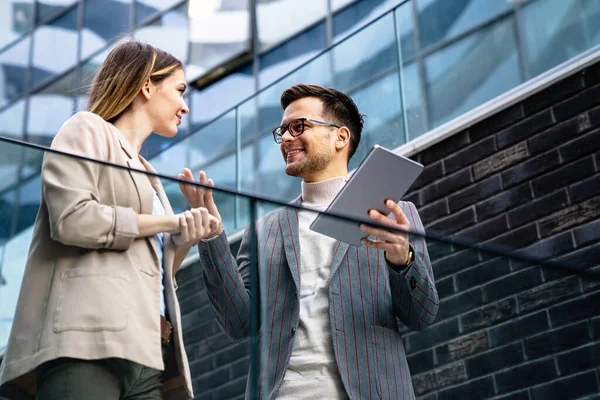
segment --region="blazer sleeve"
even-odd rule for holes
[[[95,249],[127,250],[138,234],[138,214],[131,208],[101,204],[98,183],[102,167],[99,163],[84,160],[69,156],[47,152],[44,158],[41,175],[43,197],[48,208],[50,232],[51,238],[66,245]],[[99,117],[89,113],[78,113],[65,123],[54,138],[51,148],[62,151],[94,159],[105,160],[108,152],[108,146],[102,121],[95,121]]]
[[[424,236],[409,234],[409,242],[415,256],[414,261],[402,270],[396,270],[388,262],[388,267],[393,306],[395,314],[405,325],[414,330],[420,331],[431,325],[437,316],[439,305],[439,298],[435,285],[432,267],[426,245]],[[404,202],[403,210],[409,219],[411,226],[411,231],[424,235],[425,231],[414,203]]]
[[[247,337],[249,333],[250,285],[250,269],[251,263],[249,251],[250,237],[249,229],[247,229],[241,243],[237,259],[232,255],[227,238],[224,231],[214,239],[201,241],[198,246],[200,255],[200,262],[203,272],[203,277],[211,306],[222,329],[230,338],[237,340]]]

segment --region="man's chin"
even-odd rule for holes
[[[301,171],[301,169],[293,165],[291,165],[287,164],[285,169],[285,173],[290,176],[298,177],[300,175]]]

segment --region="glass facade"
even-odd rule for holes
[[[293,83],[306,82],[332,86],[349,93],[367,116],[363,139],[351,166],[355,166],[375,142],[393,149],[600,43],[600,7],[596,0],[545,0],[501,1],[473,0],[305,0],[302,15],[298,15],[296,0],[258,0],[254,11],[249,0],[174,1],[142,0],[8,0],[0,2],[0,135],[47,146],[63,122],[73,113],[86,108],[86,92],[93,76],[112,47],[123,37],[135,37],[170,51],[184,62],[191,89],[186,100],[191,109],[175,139],[150,138],[143,151],[160,173],[173,176],[184,167],[206,170],[219,186],[248,193],[256,193],[287,202],[299,192],[299,182],[284,175],[279,150],[269,131],[281,120],[280,93]],[[13,283],[23,265],[16,261],[24,257],[37,205],[41,153],[2,143],[0,173],[0,274]],[[220,207],[229,233],[241,228],[248,222],[248,207],[232,196]],[[165,186],[174,199],[179,189],[171,182]],[[1,307],[8,307],[4,293]],[[175,210],[186,206],[174,202]],[[4,331],[0,327],[0,349]]]

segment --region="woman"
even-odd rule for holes
[[[215,235],[216,221],[203,207],[174,215],[158,178],[133,171],[47,152],[42,168],[42,198],[11,333],[0,373],[0,386],[36,394],[39,399],[152,399],[193,397],[189,369],[182,339],[179,307],[175,293],[175,273],[190,248],[203,238]],[[165,52],[143,43],[131,41],[122,43],[112,50],[95,77],[90,91],[88,112],[77,113],[62,126],[52,143],[53,149],[146,171],[156,172],[138,153],[151,132],[167,137],[175,136],[183,115],[189,111],[183,99],[186,83],[181,62]]]

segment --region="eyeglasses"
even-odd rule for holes
[[[288,124],[279,126],[273,130],[273,135],[274,139],[277,144],[281,144],[283,140],[282,138],[286,131],[288,131],[292,137],[296,137],[300,135],[304,132],[305,126],[305,122],[307,121],[321,125],[327,126],[331,126],[336,128],[340,128],[340,126],[330,123],[316,120],[308,118],[299,118],[292,121]]]

